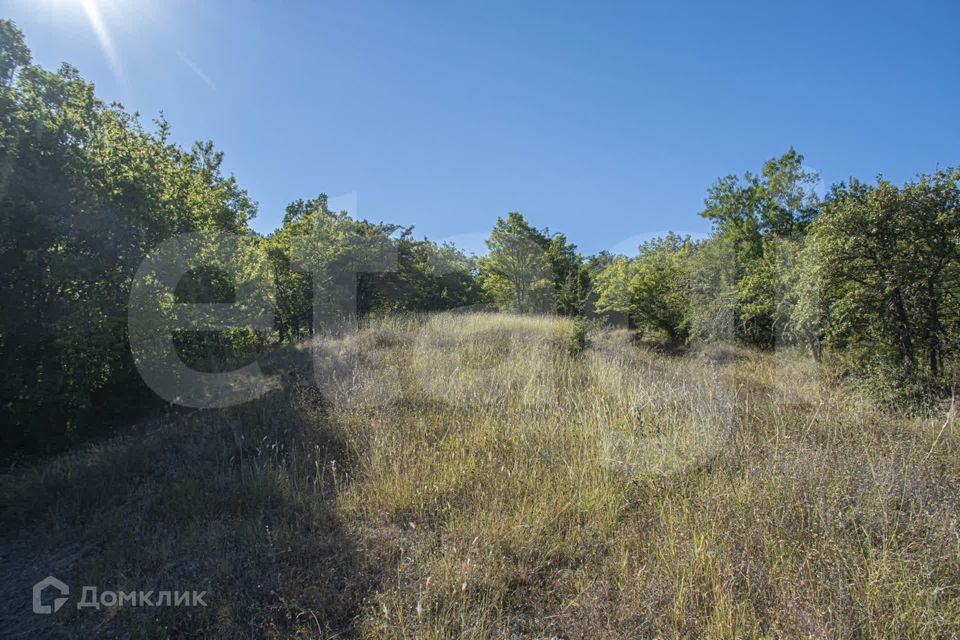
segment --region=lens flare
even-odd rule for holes
[[[112,71],[116,77],[121,77],[121,66],[118,54],[102,16],[99,5],[96,0],[81,0],[81,4],[86,15],[97,37],[104,55]]]

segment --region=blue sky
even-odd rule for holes
[[[225,154],[225,166],[261,205],[254,227],[266,233],[279,223],[286,202],[324,191],[360,217],[415,225],[417,234],[439,239],[455,236],[467,249],[477,249],[498,215],[521,210],[533,224],[563,232],[589,254],[612,246],[628,250],[638,237],[669,229],[701,234],[710,228],[698,215],[707,188],[718,176],[753,169],[793,144],[829,184],[854,176],[867,179],[881,172],[897,182],[940,165],[960,165],[960,3],[656,3],[409,3],[128,0],[2,0],[0,14],[19,23],[38,62],[49,68],[68,60],[97,85],[98,94],[151,118],[163,109],[179,143],[211,138]]]

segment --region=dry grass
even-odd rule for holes
[[[960,436],[956,414],[930,419],[894,418],[794,353],[760,354],[729,347],[704,347],[676,357],[635,347],[626,332],[593,332],[589,349],[577,357],[566,347],[574,328],[567,320],[486,315],[386,318],[344,338],[317,341],[313,381],[304,349],[275,359],[285,373],[284,388],[256,403],[221,412],[172,415],[164,424],[11,474],[3,480],[3,611],[0,628],[26,634],[102,633],[109,636],[286,637],[837,637],[948,637],[960,634]],[[208,589],[209,608],[67,612],[44,618],[29,613],[29,585],[50,572],[70,582],[108,589]]]

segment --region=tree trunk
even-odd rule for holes
[[[940,373],[941,354],[940,333],[939,308],[934,280],[934,276],[930,276],[927,281],[927,347],[931,381],[935,381]]]
[[[891,304],[893,312],[893,316],[898,336],[898,344],[902,361],[906,370],[912,370],[914,363],[914,350],[910,330],[909,321],[900,287],[894,287],[891,293]]]

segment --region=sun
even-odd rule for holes
[[[104,21],[101,11],[101,3],[96,0],[79,0],[92,28],[94,31],[100,44],[101,49],[110,66],[113,73],[119,77],[121,74],[121,68],[120,59],[109,32]]]
[[[144,38],[151,38],[161,32],[168,34],[174,27],[174,17],[169,9],[169,1],[153,0],[6,0],[22,4],[24,10],[34,14],[37,18],[55,23],[62,27],[68,25],[71,37],[75,37],[91,50],[95,48],[89,37],[96,37],[96,45],[115,80],[126,85],[124,69],[127,61],[123,53],[124,45],[136,41],[140,45]]]
[[[100,48],[111,70],[116,77],[121,77],[121,60],[108,26],[108,21],[113,22],[128,19],[126,8],[112,0],[34,0],[32,4],[34,9],[44,14],[51,15],[59,22],[87,22],[97,39]]]

